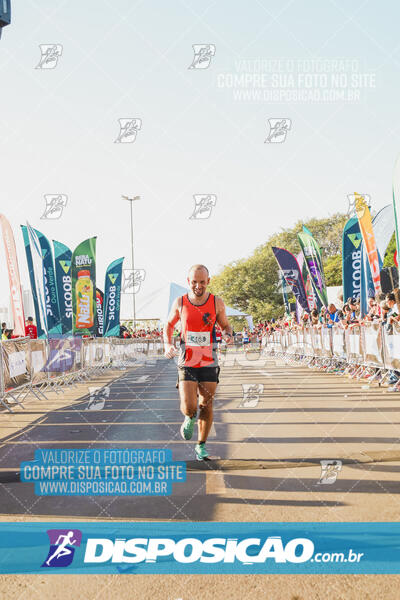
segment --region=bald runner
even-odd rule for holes
[[[177,351],[171,342],[176,322],[181,321],[181,343],[178,356],[178,376],[181,411],[185,418],[180,430],[183,439],[188,440],[192,438],[198,411],[198,441],[195,447],[195,452],[197,460],[209,460],[209,454],[206,448],[206,443],[213,420],[213,400],[219,380],[218,347],[216,336],[216,323],[221,327],[223,339],[229,344],[233,343],[232,329],[228,321],[223,300],[207,291],[210,281],[209,272],[206,266],[197,264],[190,268],[187,279],[190,292],[176,299],[172,307],[164,329],[165,357],[170,358],[176,357]]]

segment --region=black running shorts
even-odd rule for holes
[[[214,382],[219,383],[219,379],[220,367],[219,366],[215,367],[201,367],[197,368],[193,367],[178,367],[178,381],[192,381],[200,383],[201,382]]]

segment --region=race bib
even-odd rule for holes
[[[189,346],[201,347],[202,346],[210,346],[210,331],[204,332],[195,332],[187,331],[186,336],[186,345]]]

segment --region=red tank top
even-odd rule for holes
[[[205,367],[214,367],[218,366],[217,346],[215,330],[216,320],[216,313],[215,296],[210,293],[205,303],[201,305],[195,305],[190,302],[188,295],[182,296],[181,319],[181,341],[178,362],[178,366],[183,367],[183,366],[196,368]]]

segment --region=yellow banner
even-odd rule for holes
[[[355,193],[355,208],[365,248],[367,254],[374,286],[376,292],[380,291],[381,287],[380,280],[380,273],[378,253],[373,229],[371,216],[369,208],[362,195]]]

